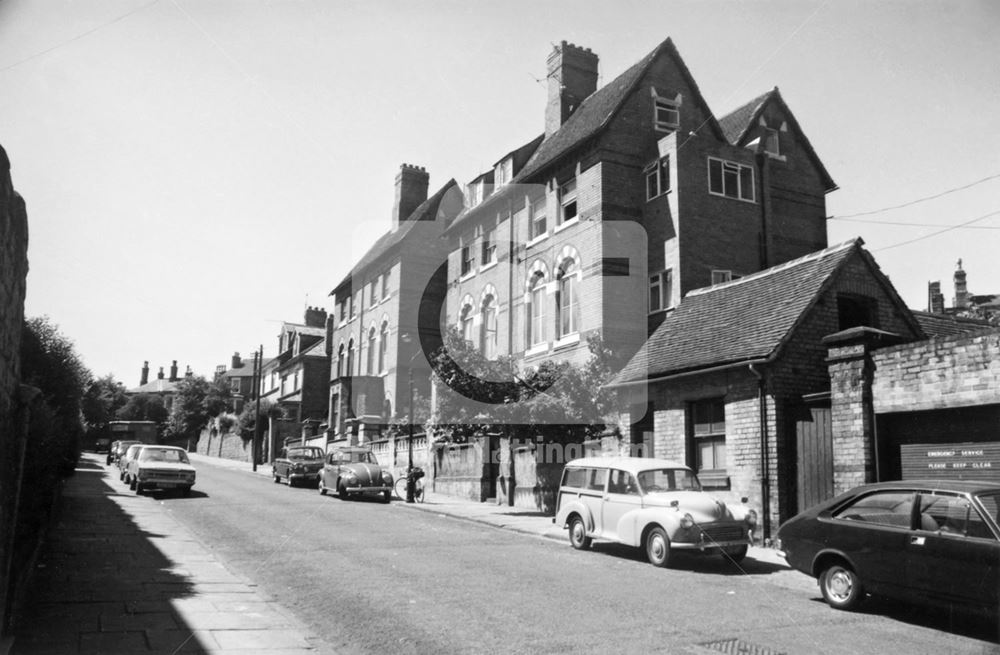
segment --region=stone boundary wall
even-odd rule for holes
[[[1000,403],[1000,329],[971,335],[958,335],[885,348],[873,352],[874,373],[872,392],[874,407],[877,414],[905,411],[916,411]]]

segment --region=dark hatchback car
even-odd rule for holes
[[[964,605],[996,617],[1000,604],[1000,483],[969,481],[926,480],[886,482],[860,486],[801,513],[781,525],[777,534],[778,547],[791,567],[818,579],[823,598],[836,609],[854,609],[870,594],[908,601]]]

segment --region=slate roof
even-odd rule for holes
[[[812,161],[824,182],[827,191],[832,191],[838,188],[834,182],[789,108],[783,99],[777,87],[758,96],[740,107],[719,119],[719,125],[727,140],[732,144],[738,146],[744,146],[751,128],[758,122],[759,116],[768,102],[776,102],[796,133],[796,143],[801,146]]]
[[[806,312],[813,304],[844,262],[861,252],[862,239],[855,239],[730,282],[692,291],[678,305],[609,385],[614,386],[661,376],[746,361],[769,359],[776,356]]]
[[[597,135],[608,125],[657,57],[665,52],[674,59],[680,72],[697,95],[696,101],[701,103],[710,117],[709,126],[722,139],[723,133],[718,123],[705,103],[692,76],[677,51],[671,39],[667,38],[652,51],[608,84],[588,96],[558,130],[543,141],[522,170],[513,178],[516,183],[528,178],[587,140]]]
[[[253,375],[254,368],[252,359],[244,362],[243,366],[235,368],[228,369],[219,374],[220,379],[221,378],[249,377]],[[261,367],[262,368],[274,358],[263,358],[260,363]]]
[[[913,311],[914,316],[928,337],[945,337],[997,329],[986,320],[954,316],[950,314],[942,314],[920,311]]]
[[[155,393],[175,393],[177,385],[183,378],[174,381],[164,378],[162,379],[153,379],[145,384],[127,390],[127,393],[132,394]]]
[[[451,179],[434,194],[418,206],[405,221],[401,221],[397,229],[391,230],[379,237],[367,251],[359,259],[348,274],[331,291],[329,295],[333,295],[339,289],[350,283],[353,277],[378,260],[392,248],[404,240],[406,236],[421,221],[428,221],[433,220],[438,211],[441,201],[452,187],[457,187],[455,180]]]

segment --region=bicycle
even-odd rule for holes
[[[398,477],[394,485],[394,492],[397,498],[405,501],[407,496],[407,482],[410,474],[414,479],[414,487],[413,498],[415,502],[423,503],[425,498],[424,489],[424,484],[421,479],[424,475],[424,471],[419,467],[414,467],[408,474]]]

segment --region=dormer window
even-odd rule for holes
[[[468,195],[469,207],[473,207],[481,203],[483,199],[483,185],[482,180],[471,183],[468,187]]]
[[[722,284],[731,281],[733,277],[731,270],[711,270],[711,285]]]
[[[679,104],[675,101],[660,97],[654,97],[654,127],[656,131],[665,132],[672,132],[678,129],[680,124],[679,113]]]
[[[505,185],[511,181],[513,177],[513,159],[508,157],[496,165],[494,173],[496,187],[498,188]]]

